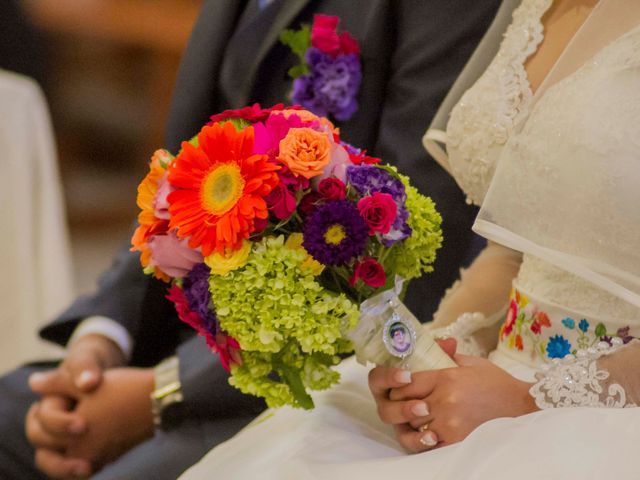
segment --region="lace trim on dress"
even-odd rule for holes
[[[455,338],[457,342],[456,352],[460,354],[487,357],[489,352],[473,335],[480,330],[491,326],[497,323],[504,316],[504,312],[502,311],[487,318],[485,315],[479,312],[468,312],[459,316],[456,321],[444,327],[431,330],[431,334],[437,339],[451,338]]]
[[[542,17],[551,5],[553,0],[523,0],[522,4],[513,12],[513,21],[507,30],[497,55],[475,85],[462,96],[461,100],[452,111],[447,127],[447,146],[452,173],[467,196],[467,202],[480,205],[485,195],[494,172],[498,153],[492,149],[505,144],[515,125],[528,115],[531,102],[533,96],[524,65],[528,57],[535,52],[544,38],[543,33]]]
[[[611,346],[605,342],[600,342],[597,347],[577,351],[576,357],[569,355],[562,360],[556,359],[543,367],[543,373],[537,374],[539,381],[529,390],[535,401],[537,406],[542,409],[565,407],[587,406],[592,407],[636,407],[635,403],[628,401],[625,389],[619,383],[611,383],[605,388],[602,384],[609,378],[610,374],[607,370],[599,369],[596,360],[602,356],[611,354],[622,345],[622,339],[614,338]]]

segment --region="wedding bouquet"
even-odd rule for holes
[[[266,110],[257,105],[216,115],[193,139],[183,143],[176,157],[164,149],[154,153],[149,172],[138,188],[139,225],[132,239],[132,250],[141,252],[141,262],[145,272],[169,283],[168,298],[174,303],[180,318],[204,336],[210,349],[220,355],[222,365],[231,372],[230,383],[243,392],[264,397],[270,406],[314,407],[308,390],[326,389],[339,381],[339,374],[331,368],[353,348],[348,335],[367,322],[359,322],[361,304],[374,301],[374,305],[362,310],[363,317],[378,316],[376,298],[384,298],[384,308],[398,308],[399,277],[406,282],[430,270],[441,241],[440,217],[430,199],[418,193],[405,176],[342,140],[332,122],[299,107],[284,108],[281,104]],[[410,324],[396,321],[389,329],[389,340],[401,359],[409,352],[404,334],[414,333]],[[375,329],[365,328],[362,338]]]

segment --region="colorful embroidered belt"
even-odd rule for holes
[[[609,321],[570,311],[566,308],[537,299],[514,287],[511,292],[509,308],[504,324],[500,327],[498,349],[512,357],[527,363],[539,363],[555,358],[562,358],[569,354],[575,354],[578,349],[586,349],[596,346],[601,340],[610,344],[613,337],[620,337],[625,344],[632,339],[640,336],[640,326],[622,322]]]

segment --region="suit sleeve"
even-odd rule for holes
[[[469,2],[465,0],[438,1],[404,0],[390,2],[395,22],[393,40],[395,44],[390,59],[391,67],[386,85],[374,153],[390,163],[397,165],[401,172],[410,176],[413,184],[424,194],[431,196],[443,218],[443,246],[438,253],[434,271],[413,282],[405,300],[410,309],[424,322],[429,321],[445,291],[458,277],[458,267],[469,263],[482,247],[482,242],[470,230],[477,211],[467,204],[460,189],[446,171],[427,155],[421,143],[421,139],[446,94],[476,47],[496,13],[499,1]]]
[[[122,325],[134,339],[138,331],[139,323],[143,301],[150,286],[150,279],[143,274],[138,255],[129,251],[128,246],[123,245],[122,249],[117,254],[110,268],[99,278],[97,290],[93,294],[80,296],[72,305],[41,331],[41,337],[64,346],[80,321],[89,316],[103,316],[111,319]]]
[[[179,376],[182,387],[186,415],[190,418],[205,418],[209,419],[239,417],[252,417],[258,414],[266,407],[262,399],[249,395],[245,395],[228,383],[229,374],[221,365],[218,356],[209,351],[203,338],[199,337],[193,337],[187,341],[182,343],[178,349],[178,353],[180,369]]]

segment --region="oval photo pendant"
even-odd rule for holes
[[[390,319],[385,322],[382,332],[383,340],[385,346],[387,350],[392,356],[403,359],[413,353],[416,341],[416,333],[411,323],[401,318],[397,313],[393,313]]]

